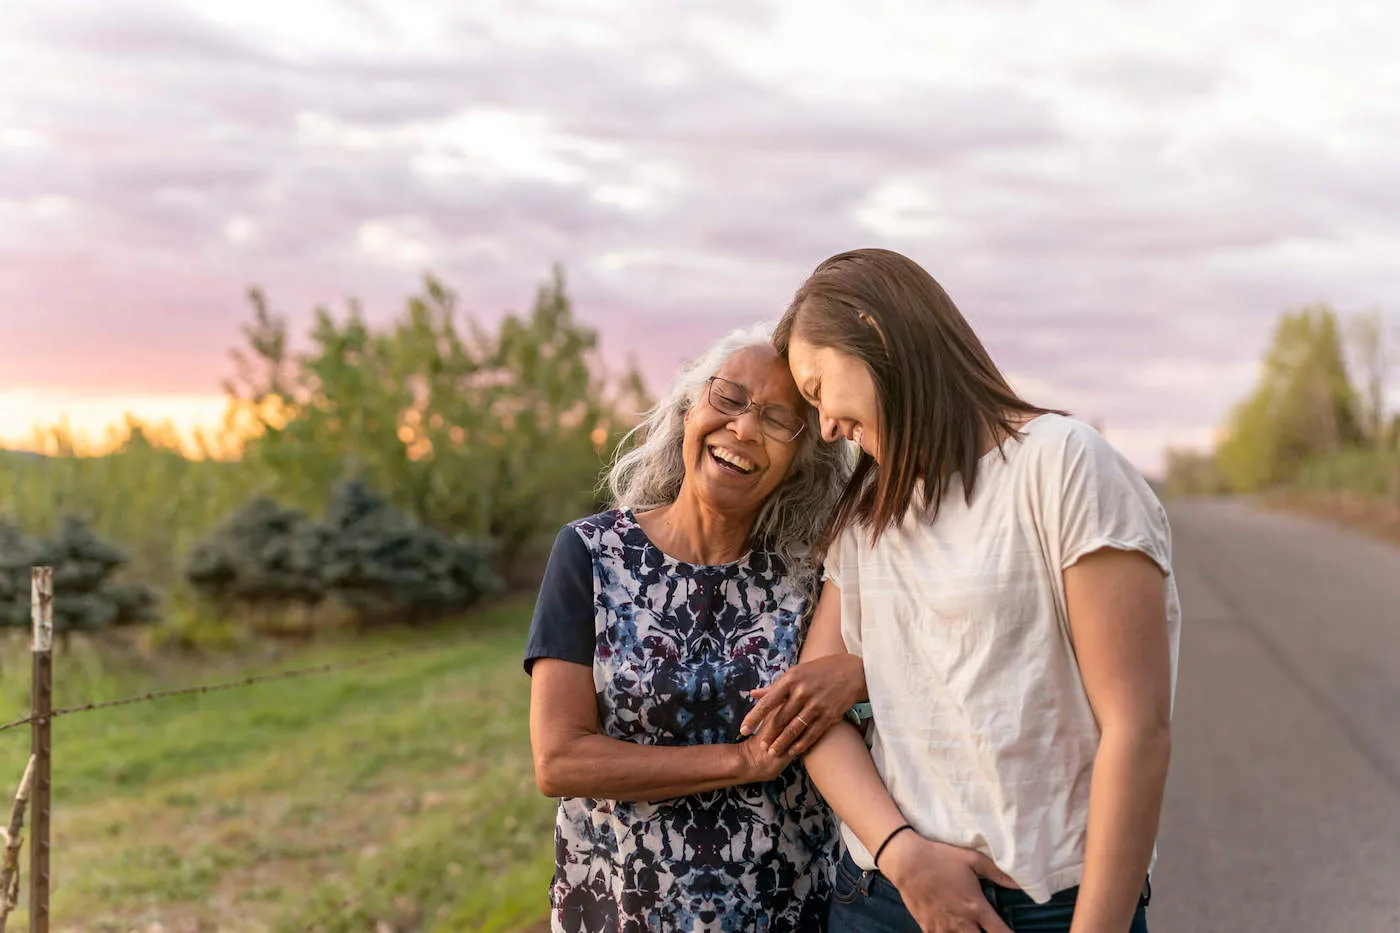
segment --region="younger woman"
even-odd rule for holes
[[[1142,477],[1089,425],[1024,401],[1010,387],[951,300],[927,272],[904,256],[884,250],[856,250],[824,261],[800,288],[774,335],[802,395],[819,411],[822,436],[857,444],[860,459],[825,533],[827,580],[801,660],[848,651],[862,657],[874,723],[870,750],[850,725],[832,727],[806,754],[807,771],[843,822],[844,848],[830,918],[830,931],[1071,931],[1078,933],[1141,933],[1168,760],[1180,613],[1170,562],[1170,535],[1164,510]],[[777,750],[810,745],[801,721],[813,719],[798,691],[777,682],[745,722]]]

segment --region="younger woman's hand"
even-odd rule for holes
[[[1012,933],[983,894],[979,878],[985,878],[1006,887],[1016,887],[1015,883],[982,854],[972,850],[932,841],[907,831],[892,838],[882,856],[880,869],[896,887],[907,909],[924,933]]]
[[[758,701],[739,726],[741,734],[754,735],[768,743],[775,754],[796,756],[804,753],[823,736],[830,727],[841,720],[852,705],[864,698],[866,690],[863,662],[858,655],[839,653],[800,663],[789,669],[768,687],[755,689],[749,694]]]

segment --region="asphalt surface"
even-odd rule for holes
[[[1204,500],[1169,505],[1177,576],[1184,613],[1173,750],[1148,922],[1153,933],[1274,932],[1400,933],[1400,549],[1313,521],[1264,513],[1239,502]]]

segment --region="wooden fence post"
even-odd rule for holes
[[[31,746],[34,763],[32,787],[33,821],[30,842],[30,864],[29,891],[30,933],[48,933],[50,925],[50,850],[51,772],[52,651],[54,590],[52,567],[35,567],[32,571],[31,599],[33,627],[33,654]]]
[[[31,754],[16,794],[8,827],[0,828],[0,834],[3,838],[3,849],[0,853],[0,933],[4,933],[9,915],[17,907],[20,884],[19,857],[25,809],[29,798],[35,759]]]

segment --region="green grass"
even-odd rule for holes
[[[1315,457],[1304,464],[1293,484],[1293,488],[1304,491],[1342,492],[1392,504],[1400,504],[1400,450],[1383,451],[1348,449],[1332,454]]]
[[[305,649],[244,664],[101,664],[78,648],[55,659],[58,703],[228,679],[406,647],[432,649],[344,672],[75,715],[54,721],[53,917],[55,929],[93,931],[145,930],[158,921],[165,930],[510,931],[532,926],[544,916],[551,863],[553,805],[534,788],[528,744],[528,681],[519,668],[529,602],[517,598],[471,616],[463,626]],[[28,754],[27,731],[0,733],[0,787],[8,800]],[[0,719],[20,713],[18,684],[28,676],[12,642],[0,667]],[[9,929],[26,929],[23,907]]]

